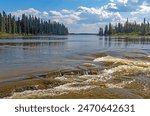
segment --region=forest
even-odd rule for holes
[[[150,24],[144,17],[144,21],[143,22],[139,24],[135,21],[136,22],[129,22],[128,17],[125,23],[118,23],[115,25],[113,25],[110,23],[104,27],[104,30],[103,28],[99,28],[99,35],[101,36],[106,35],[104,36],[119,35],[141,35],[145,36],[146,35],[150,35]]]
[[[39,18],[35,16],[31,16],[31,15],[28,16],[24,14],[22,14],[22,17],[16,17],[11,15],[11,13],[7,15],[4,11],[1,13],[0,14],[0,33],[14,34],[23,35],[66,35],[68,34],[68,30],[66,26],[63,24],[61,24],[57,22],[53,22],[50,20],[47,21]]]

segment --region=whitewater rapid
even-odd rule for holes
[[[73,93],[78,93],[86,91],[92,91],[92,90],[97,88],[102,89],[106,88],[109,89],[121,89],[129,91],[126,94],[131,93],[134,95],[135,93],[138,94],[138,91],[133,91],[133,94],[130,90],[134,89],[136,90],[139,86],[141,92],[146,93],[144,92],[150,93],[150,83],[147,81],[140,81],[138,77],[144,78],[145,79],[150,80],[150,63],[147,59],[147,61],[139,59],[130,59],[118,57],[111,56],[107,56],[99,57],[94,59],[92,63],[85,63],[80,65],[83,66],[92,67],[99,68],[95,66],[97,65],[101,65],[95,63],[99,62],[103,63],[103,67],[102,70],[98,70],[97,74],[93,74],[73,75],[68,75],[58,76],[53,79],[58,80],[64,82],[66,83],[53,88],[52,88],[41,90],[27,90],[23,92],[14,92],[12,96],[6,98],[42,98],[58,96],[65,95]],[[110,64],[105,66],[105,63]]]

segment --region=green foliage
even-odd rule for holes
[[[0,40],[2,38],[6,38],[4,37],[8,38],[11,37],[12,38],[14,36],[18,36],[20,34],[14,34],[4,33],[0,32]]]
[[[3,33],[4,36],[6,33],[11,34],[16,34],[29,35],[33,34],[31,35],[44,35],[42,34],[49,35],[66,35],[68,34],[68,30],[65,26],[64,24],[57,23],[57,22],[45,21],[35,16],[31,16],[31,15],[28,16],[24,14],[22,15],[21,20],[19,17],[18,19],[14,16],[13,16],[10,14],[7,15],[3,10],[3,13],[0,13],[0,32]]]
[[[128,34],[122,33],[117,33],[112,35],[113,36],[140,36],[140,34],[136,33],[126,33]]]
[[[144,19],[143,23],[139,24],[136,23],[136,21],[133,23],[129,22],[127,18],[127,21],[123,24],[124,23],[119,23],[115,25],[115,26],[110,23],[108,24],[110,25],[106,25],[104,31],[103,28],[100,28],[99,31],[99,35],[103,35],[107,36],[105,35],[111,36],[109,35],[118,36],[126,36],[124,35],[129,36],[135,36],[144,35],[142,36],[146,35],[150,35],[150,26],[149,22],[147,22],[145,18]]]

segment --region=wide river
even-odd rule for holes
[[[20,79],[25,78],[29,75],[46,72],[54,70],[58,71],[61,70],[70,70],[81,69],[86,71],[80,76],[89,75],[94,75],[83,81],[90,82],[94,82],[96,83],[98,79],[104,84],[107,80],[107,84],[105,83],[105,87],[110,88],[123,88],[127,85],[131,86],[126,87],[132,89],[131,83],[142,83],[139,87],[143,87],[144,89],[140,91],[149,90],[150,86],[150,37],[102,37],[94,35],[70,35],[66,36],[41,36],[21,37],[4,39],[0,39],[0,82],[6,82],[12,81],[16,79]],[[93,67],[98,69],[99,73],[96,78],[95,75],[88,72],[88,68],[90,71]],[[86,84],[84,89],[92,87],[97,87],[97,83],[92,86]],[[137,93],[136,96],[129,94],[131,93],[126,92],[134,98],[138,98],[142,97]],[[119,78],[126,78],[123,80]],[[73,81],[77,83],[79,81]],[[115,78],[117,80],[112,80]]]

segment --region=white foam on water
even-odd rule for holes
[[[79,78],[84,79],[97,78],[99,76],[97,75],[81,75],[83,76],[79,76]]]
[[[132,60],[120,58],[109,56],[105,56],[107,57],[102,57],[94,59],[93,61],[96,62],[106,62],[119,63],[126,65],[131,65],[143,67],[150,67],[150,62],[143,61],[139,60],[140,61],[136,60]]]
[[[141,73],[150,73],[150,67],[144,68],[146,67],[133,66],[125,65],[121,65],[114,68],[108,69],[106,70],[105,68],[104,73],[111,74],[118,73],[120,75],[127,75]]]
[[[134,75],[142,73],[147,74],[145,73],[150,73],[150,62],[139,60],[132,60],[123,58],[119,58],[110,56],[107,56],[103,57],[97,58],[93,61],[96,62],[110,62],[116,64],[114,63],[118,63],[121,65],[112,68],[106,69],[105,68],[99,76],[99,80],[102,81],[106,81],[112,78],[115,78],[115,76]]]
[[[95,86],[91,86],[83,85],[79,85],[82,83],[76,82],[72,82],[74,83],[69,83],[62,85],[59,86],[52,89],[36,90],[29,90],[22,92],[17,92],[13,93],[13,95],[9,97],[5,97],[8,99],[17,98],[21,98],[19,99],[24,98],[36,98],[49,97],[58,96],[69,93],[69,92],[78,91],[90,89],[97,87]]]
[[[112,78],[112,76],[104,73],[100,74],[102,75],[97,75],[97,77],[88,79],[89,80],[84,81],[85,83],[98,82],[105,82],[110,79]]]
[[[119,66],[112,68],[108,69],[104,69],[101,74],[97,75],[94,76],[94,78],[90,78],[87,80],[85,81],[89,83],[90,82],[96,82],[100,81],[102,82],[106,82],[111,79],[115,78],[119,76],[119,77],[123,76],[134,75],[142,73],[147,74],[145,73],[150,73],[150,67],[141,67],[137,66],[123,65],[119,65]],[[90,77],[92,77],[91,75]]]
[[[5,97],[8,99],[16,99],[17,98],[21,99],[24,98],[22,99],[27,98],[38,98],[48,96],[57,96],[65,94],[67,94],[67,92],[62,91],[58,91],[54,89],[49,89],[45,90],[30,90],[22,92],[17,93],[19,92],[17,92],[13,93],[13,95],[9,97]]]
[[[135,82],[135,80],[131,80],[133,81],[122,81],[124,82],[113,84],[115,83],[106,83],[105,86],[109,88],[123,88],[127,85],[133,83],[131,82]]]
[[[64,81],[69,79],[63,76],[62,77],[58,77],[54,78],[57,80]]]
[[[81,65],[81,66],[94,67],[96,67],[96,65],[91,63],[84,63],[82,64]]]
[[[9,98],[38,98],[49,97],[58,96],[62,95],[67,94],[70,92],[86,90],[88,90],[98,87],[93,84],[93,86],[91,82],[98,82],[100,81],[105,83],[106,87],[111,88],[123,88],[128,84],[132,83],[135,80],[129,81],[124,81],[120,83],[107,83],[108,80],[115,78],[118,76],[120,77],[123,76],[127,76],[139,74],[141,73],[148,74],[150,73],[150,62],[141,61],[119,58],[114,57],[110,56],[105,56],[107,57],[103,57],[95,59],[94,62],[107,62],[118,63],[121,65],[114,67],[110,67],[109,69],[105,69],[101,71],[98,75],[86,75],[78,76],[67,78],[64,76],[54,78],[57,80],[63,81],[67,81],[69,83],[62,85],[50,89],[40,90],[30,90],[18,93],[16,92],[10,97],[6,97]],[[88,85],[89,84],[91,85]]]
[[[82,84],[78,82],[73,82],[75,83],[69,83],[56,87],[55,89],[59,90],[68,91],[78,91],[83,90],[92,89],[96,87],[94,86],[90,86],[84,85],[84,86],[79,84]],[[79,86],[72,86],[74,85],[78,84],[77,85]]]

